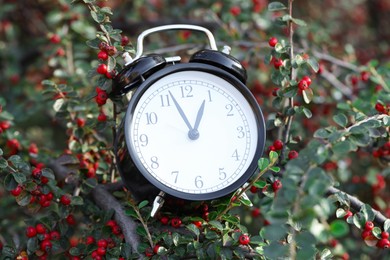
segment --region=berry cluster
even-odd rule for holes
[[[277,152],[282,150],[284,145],[282,141],[280,140],[275,140],[272,145],[271,144],[268,148],[268,152],[272,151],[276,151]],[[288,154],[288,159],[291,160],[297,158],[299,154],[298,152],[294,150],[290,150]]]
[[[101,106],[105,104],[106,104],[107,98],[108,100],[108,95],[106,91],[101,89],[102,88],[97,87],[96,90],[97,96],[96,94],[95,100],[98,105]]]
[[[298,88],[300,92],[300,93],[305,90],[307,90],[310,86],[312,81],[310,77],[308,76],[304,76],[298,83]]]
[[[39,223],[34,226],[28,226],[26,229],[26,234],[27,238],[32,238],[37,237],[39,245],[39,250],[35,253],[41,257],[38,259],[47,259],[49,253],[50,253],[53,246],[52,242],[60,240],[61,236],[61,235],[57,230],[53,230],[51,231],[42,224],[40,223]]]
[[[389,157],[390,155],[390,141],[389,141],[385,143],[377,149],[372,152],[373,156],[376,158],[380,158]]]

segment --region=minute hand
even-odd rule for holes
[[[184,112],[177,101],[176,100],[173,95],[170,91],[168,91],[178,111],[190,131],[192,130],[192,127]]]
[[[197,131],[201,120],[204,112],[205,102],[205,100],[203,100],[203,101],[200,108],[199,107],[199,111],[198,111],[195,123],[193,130],[196,131]]]

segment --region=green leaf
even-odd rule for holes
[[[197,236],[201,235],[200,234],[200,232],[198,228],[198,227],[193,224],[190,224],[185,227],[192,232]]]
[[[23,173],[19,172],[17,172],[13,173],[13,175],[14,179],[17,183],[22,184],[27,180],[25,175]]]
[[[281,43],[277,43],[274,48],[276,49],[274,50],[278,53],[285,53],[286,51],[286,50]]]
[[[107,66],[107,70],[110,72],[115,69],[116,63],[116,59],[111,56],[109,56],[108,59]]]
[[[342,208],[338,208],[336,211],[336,217],[339,218],[344,217],[346,215],[346,211]]]
[[[314,137],[317,138],[324,139],[328,138],[331,133],[327,130],[323,128],[321,128],[317,130],[314,133]]]
[[[335,144],[332,149],[335,155],[337,156],[341,156],[346,154],[352,150],[352,146],[350,142],[351,141],[345,140],[347,141],[342,141]]]
[[[280,167],[274,166],[270,168],[270,170],[276,173],[278,173],[280,171]]]
[[[274,151],[270,151],[269,156],[271,164],[277,163],[276,162],[278,159],[278,153]]]
[[[269,3],[268,7],[268,11],[274,12],[275,11],[286,10],[287,8],[283,3],[279,2],[273,2]]]
[[[348,119],[344,114],[340,113],[341,114],[338,114],[334,116],[333,115],[333,119],[338,125],[342,127],[346,127],[347,123],[348,123]]]
[[[311,88],[309,88],[302,91],[303,98],[306,104],[308,104],[313,100],[313,96],[314,96],[313,92]]]
[[[223,230],[223,226],[219,221],[214,220],[210,221],[207,223],[221,231]]]
[[[292,20],[292,22],[300,26],[307,26],[306,22],[300,19],[294,18],[290,19]]]
[[[140,202],[138,206],[139,210],[140,209],[146,206],[149,202],[147,200],[143,200],[145,201]]]
[[[269,164],[269,160],[266,158],[260,158],[258,162],[258,166],[260,170],[261,171],[265,170]]]
[[[4,169],[8,167],[8,161],[3,158],[0,158],[0,169]]]
[[[332,255],[331,251],[327,248],[325,248],[325,249],[321,251],[320,256],[320,260],[323,260],[332,259]]]
[[[291,98],[292,97],[296,96],[297,92],[297,88],[295,87],[286,87],[288,88],[284,88],[282,92],[283,93],[283,97]]]
[[[373,210],[370,205],[366,204],[364,204],[361,208],[360,210],[362,213],[366,221],[373,221],[375,217],[375,214]]]
[[[267,182],[265,181],[260,180],[256,181],[254,184],[253,182],[253,186],[254,186],[261,189],[265,187],[267,184]]]
[[[307,60],[307,64],[312,68],[315,73],[317,73],[319,70],[319,64],[315,58],[311,57],[308,59]]]
[[[330,225],[330,231],[333,236],[337,238],[343,237],[349,233],[349,226],[344,220],[336,219],[338,220],[334,220]]]
[[[390,219],[386,219],[386,221],[384,223],[384,228],[383,226],[384,231],[389,232],[390,232]]]
[[[83,205],[84,203],[83,198],[80,196],[73,196],[71,199],[71,205]]]
[[[94,38],[94,39],[86,41],[87,46],[89,46],[91,48],[95,49],[99,49],[99,45],[101,41],[102,40],[97,39],[99,38]]]
[[[46,178],[54,180],[55,178],[54,174],[52,170],[48,168],[43,168],[41,172],[42,172],[42,176],[46,177]]]
[[[31,200],[32,195],[28,192],[26,191],[22,191],[22,193],[16,197],[16,201],[18,204],[19,205],[23,207],[29,205]]]

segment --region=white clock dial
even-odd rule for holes
[[[212,74],[199,71],[189,70],[169,74],[156,81],[147,88],[138,101],[132,114],[131,120],[127,120],[127,127],[130,149],[144,169],[156,181],[176,191],[191,194],[206,194],[221,190],[235,183],[248,169],[253,161],[258,144],[258,122],[250,104],[237,88],[222,78]]]

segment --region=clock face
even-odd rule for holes
[[[248,93],[244,96],[241,91],[237,89],[237,83],[242,88],[246,88],[242,83],[238,82],[233,83],[211,73],[191,69],[170,73],[144,87],[132,97],[132,111],[126,119],[125,127],[126,139],[130,152],[137,167],[150,182],[162,190],[174,196],[189,199],[210,199],[228,194],[243,184],[254,172],[263,149],[265,135],[262,114],[246,98]]]

